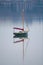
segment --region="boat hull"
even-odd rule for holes
[[[12,33],[14,34],[14,38],[27,38],[28,36],[28,34],[26,33]]]

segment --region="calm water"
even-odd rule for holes
[[[1,22],[3,23],[0,23],[0,65],[43,65],[43,50],[42,37],[43,35],[42,34],[43,30],[42,29],[43,25],[42,20],[40,24],[39,21],[37,22],[33,20],[32,24],[29,24],[29,27],[30,31],[28,33],[29,40],[25,40],[24,43],[25,48],[24,46],[25,53],[24,56],[24,64],[23,61],[23,42],[17,43],[19,44],[14,44],[13,41],[14,41],[13,36],[13,26],[17,25],[17,24],[14,23],[13,25],[12,21],[8,20],[7,19],[5,23],[5,21],[0,21]],[[19,27],[21,25],[19,24],[18,24]]]

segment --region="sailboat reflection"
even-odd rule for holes
[[[20,42],[24,43],[21,45],[23,45],[22,50],[23,48],[23,62],[24,60],[24,56],[27,49],[28,43],[29,45],[29,40],[30,40],[27,35],[26,37],[23,36],[22,38],[21,34],[23,33],[19,34],[21,33],[13,33],[18,35],[13,37],[15,38],[19,38],[21,39],[13,42],[17,44]],[[25,40],[27,40],[26,47],[25,46]],[[26,32],[26,34],[27,34],[27,33]],[[24,38],[23,39],[23,37],[24,37]]]

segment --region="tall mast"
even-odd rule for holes
[[[22,11],[22,21],[23,31],[24,33],[24,8]],[[24,39],[23,41],[23,65],[24,63]]]
[[[22,26],[23,26],[23,29],[24,29],[24,9],[22,10]],[[24,30],[23,31],[24,31]]]

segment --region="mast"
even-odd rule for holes
[[[22,21],[23,31],[24,33],[24,8],[22,11]],[[23,65],[24,63],[24,39],[23,41]]]
[[[24,8],[22,11],[22,24],[23,30],[24,28]],[[24,29],[23,31],[24,33]]]

